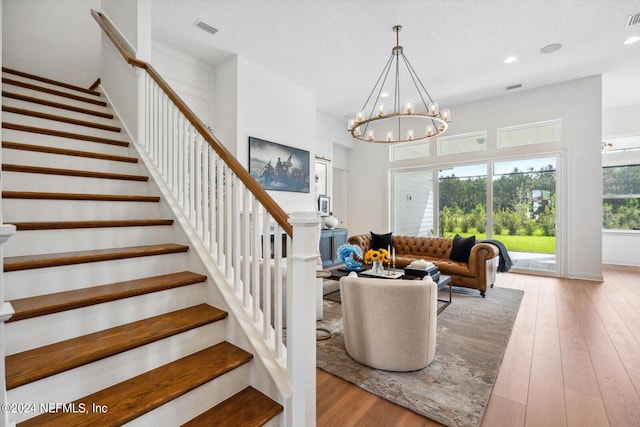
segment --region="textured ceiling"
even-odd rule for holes
[[[338,116],[350,115],[361,107],[395,45],[394,25],[403,25],[400,42],[408,59],[431,94],[443,107],[505,94],[507,85],[522,84],[522,90],[603,73],[603,108],[640,103],[640,43],[623,47],[622,41],[632,35],[640,35],[640,25],[625,29],[627,16],[640,11],[640,1],[605,0],[571,1],[495,0],[491,1],[327,0],[159,0],[151,2],[153,38],[212,64],[237,54],[316,92],[318,110]],[[199,18],[220,30],[213,36],[192,26]],[[561,43],[564,47],[555,53],[544,55],[539,52],[542,47],[551,43]],[[502,59],[514,54],[519,58],[514,64],[504,64]]]

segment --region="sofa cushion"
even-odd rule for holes
[[[392,232],[384,234],[378,234],[370,231],[371,237],[371,249],[377,250],[380,249],[388,249],[392,244]]]
[[[466,238],[459,236],[457,233],[453,240],[453,244],[450,255],[450,260],[466,263],[468,263],[471,250],[474,245],[476,240],[475,235]]]

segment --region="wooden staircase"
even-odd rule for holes
[[[202,272],[201,265],[189,256],[189,243],[155,189],[100,92],[3,67],[2,164],[3,223],[16,224],[17,233],[4,247],[4,294],[16,312],[5,324],[6,384],[9,403],[47,403],[30,412],[11,414],[10,421],[23,425],[139,425],[244,426],[279,425],[282,406],[250,385],[251,354],[225,340],[226,311],[207,304],[207,287],[215,286]]]

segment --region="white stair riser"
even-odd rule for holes
[[[8,391],[8,402],[46,402],[63,403],[70,402],[158,367],[223,341],[225,336],[225,321],[223,320],[188,331],[132,350],[31,383]],[[10,420],[16,422],[20,422],[32,417],[35,414],[20,414]]]
[[[53,175],[43,174],[5,171],[2,176],[3,180],[3,188],[13,191],[26,191],[57,192],[61,191],[75,193],[123,194],[154,194],[149,190],[150,184],[145,181],[136,181],[116,179],[82,177],[61,175]]]
[[[200,304],[204,302],[205,296],[204,283],[200,283],[183,287],[128,298],[48,315],[14,322],[10,322],[5,325],[6,341],[6,355],[12,354],[99,331]]]
[[[39,80],[26,77],[7,72],[2,72],[3,79],[10,79],[27,83],[67,93],[81,96],[85,97],[90,98],[100,99],[102,97],[97,95],[91,94],[76,90],[64,87],[59,85],[47,83]],[[76,86],[83,87],[82,85],[72,84],[74,83],[68,83]],[[63,83],[67,83],[69,82],[61,82]],[[86,88],[88,90],[88,84]],[[100,91],[96,89],[98,92]]]
[[[175,241],[175,236],[172,226],[140,226],[138,227],[122,227],[52,230],[30,230],[18,231],[14,236],[3,248],[5,257],[38,254],[93,250],[122,247],[159,244]]]
[[[159,218],[161,214],[159,203],[155,202],[130,202],[54,200],[10,199],[3,199],[3,217],[5,223],[31,221],[59,221],[92,220],[133,219]]]
[[[183,271],[191,270],[189,257],[187,253],[179,253],[99,262],[15,271],[4,273],[5,299],[9,300],[65,291],[87,287]]]
[[[3,148],[2,153],[2,163],[26,165],[66,169],[89,170],[94,171],[133,174],[148,174],[143,172],[144,168],[138,163],[134,163],[75,156],[45,153],[13,149]],[[97,153],[102,153],[94,149],[81,150],[82,151]],[[126,157],[133,157],[126,154],[123,155]]]
[[[20,143],[58,148],[83,151],[89,151],[97,153],[121,156],[130,156],[131,154],[128,148],[120,146],[89,141],[85,140],[79,140],[49,135],[35,133],[8,129],[3,129],[2,136],[3,140]]]
[[[79,125],[43,118],[5,111],[3,111],[2,116],[3,122],[54,130],[98,137],[121,140],[127,136],[124,133],[111,131],[83,125]],[[61,116],[68,117],[64,114],[57,114]],[[40,109],[34,109],[36,112]]]
[[[83,101],[76,100],[35,90],[25,88],[9,84],[3,82],[2,86],[2,90],[23,95],[69,105],[101,112],[108,112],[106,107]],[[90,95],[85,96],[81,95],[84,98],[95,98]]]
[[[49,114],[59,115],[71,118],[109,125],[119,126],[119,121],[116,119],[112,119],[69,110],[62,108],[54,107],[28,101],[7,97],[3,97],[3,105],[11,106],[16,108],[20,108],[38,111]],[[87,109],[94,111],[98,111],[88,107]],[[11,91],[15,93],[17,91]]]
[[[175,426],[183,424],[247,387],[249,383],[251,362],[223,375],[161,406],[156,409],[133,420],[125,425],[129,427],[137,426],[141,427],[152,426]]]

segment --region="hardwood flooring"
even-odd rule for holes
[[[481,427],[593,426],[597,427],[640,426],[640,267],[603,265],[604,282],[597,282],[506,273],[498,275],[497,286],[523,289],[525,293]],[[438,424],[373,395],[339,378],[317,369],[317,426],[345,427],[354,426],[382,427],[407,426],[438,426]]]

